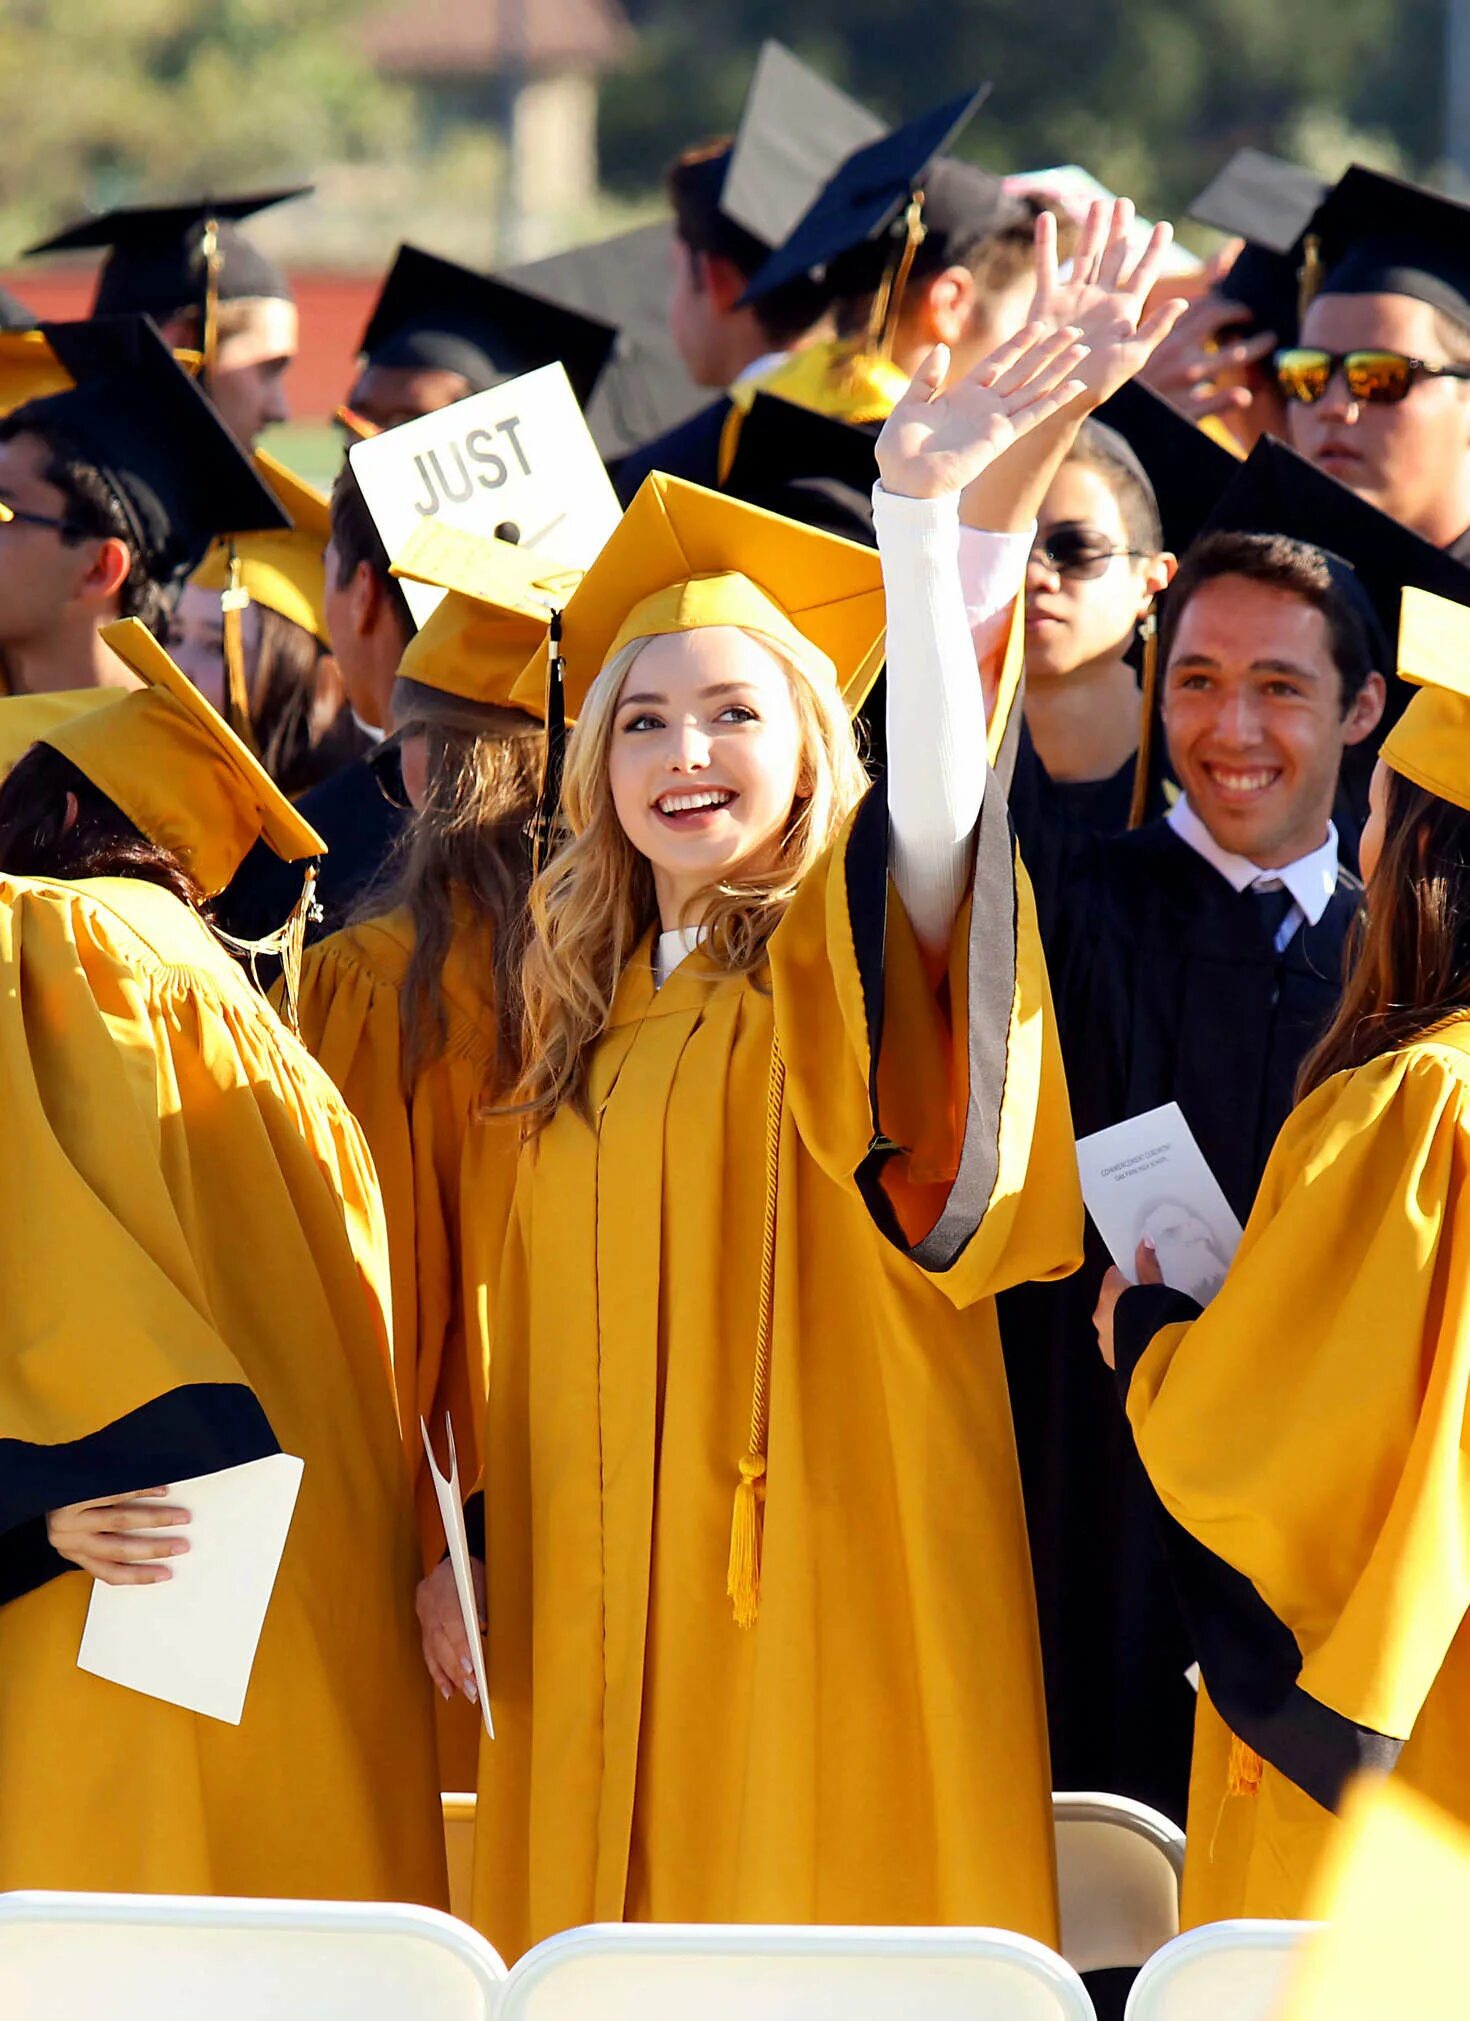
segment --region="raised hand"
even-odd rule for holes
[[[934,497],[962,491],[1020,438],[1076,400],[1085,388],[1078,372],[1088,354],[1075,329],[1032,324],[989,356],[964,379],[946,388],[950,356],[947,346],[935,346],[885,423],[875,451],[884,490],[909,497]]]
[[[1234,239],[1210,258],[1203,273],[1206,288],[1157,348],[1140,373],[1141,381],[1196,423],[1210,416],[1221,417],[1247,450],[1261,433],[1285,434],[1284,417],[1274,383],[1254,369],[1269,359],[1279,340],[1271,330],[1243,336],[1238,331],[1245,310],[1217,291],[1244,245]]]
[[[1129,239],[1135,209],[1127,198],[1092,204],[1065,280],[1057,266],[1055,218],[1044,212],[1037,222],[1035,263],[1036,286],[1030,313],[1030,323],[1077,330],[1089,354],[1078,371],[1088,407],[1098,406],[1140,371],[1189,306],[1182,298],[1167,300],[1146,317],[1145,311],[1173,233],[1167,222],[1156,225],[1142,251],[1135,255]]]

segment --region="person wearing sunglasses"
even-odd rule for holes
[[[1060,810],[1099,833],[1120,833],[1128,824],[1140,724],[1138,676],[1128,657],[1138,630],[1178,565],[1165,543],[1157,502],[1145,470],[1122,437],[1105,425],[1090,419],[1048,489],[1026,573],[1024,721],[1037,758],[1047,774]]]
[[[1308,227],[1324,277],[1303,317],[1298,345],[1276,351],[1273,371],[1286,408],[1288,439],[1300,454],[1436,546],[1470,560],[1470,206],[1354,166],[1330,193]]]

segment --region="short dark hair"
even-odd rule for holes
[[[752,278],[771,251],[762,240],[730,219],[720,204],[733,147],[732,141],[723,137],[686,150],[667,169],[664,183],[673,213],[676,235],[689,251],[725,260],[747,279]],[[804,335],[821,318],[826,299],[815,284],[801,278],[751,304],[755,317],[774,344],[786,344]]]
[[[128,549],[130,569],[117,595],[120,618],[138,617],[160,642],[166,638],[172,600],[161,579],[162,567],[158,550],[140,544],[138,535],[123,507],[100,472],[82,449],[54,425],[38,402],[27,402],[0,419],[0,444],[31,433],[44,443],[49,457],[40,474],[42,480],[63,493],[67,525],[59,537],[70,546],[91,539],[117,539]]]
[[[1109,427],[1090,418],[1083,423],[1065,462],[1080,464],[1099,473],[1116,501],[1130,547],[1141,553],[1155,556],[1164,550],[1164,536],[1156,497],[1150,481],[1128,445]]]
[[[376,578],[399,627],[405,647],[415,634],[416,627],[400,581],[391,574],[389,554],[366,502],[350,462],[345,461],[335,480],[330,499],[331,540],[337,559],[337,588],[346,589],[359,566],[365,564]]]
[[[1383,652],[1380,631],[1364,592],[1343,576],[1343,565],[1309,544],[1277,534],[1220,531],[1199,539],[1188,551],[1165,597],[1160,640],[1160,663],[1166,679],[1177,630],[1191,598],[1206,583],[1225,577],[1241,577],[1290,594],[1320,610],[1326,622],[1331,655],[1340,677],[1340,709],[1345,716],[1372,671],[1379,670]]]

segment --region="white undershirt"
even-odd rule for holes
[[[1174,834],[1229,882],[1235,891],[1287,889],[1294,902],[1282,920],[1273,940],[1278,953],[1284,949],[1305,920],[1315,925],[1324,914],[1336,888],[1339,871],[1339,848],[1336,827],[1329,820],[1326,841],[1315,850],[1279,868],[1263,868],[1221,846],[1183,795],[1171,808],[1165,818]]]
[[[897,892],[921,946],[936,954],[945,951],[971,875],[972,841],[982,802],[987,763],[984,697],[977,661],[1005,642],[1009,612],[1022,588],[1035,528],[1014,535],[959,529],[957,496],[925,501],[889,494],[879,484],[873,492],[874,522],[884,577],[887,629],[887,787],[890,823],[890,860]],[[659,934],[653,961],[658,987],[698,944],[698,929],[684,927]]]

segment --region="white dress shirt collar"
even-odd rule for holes
[[[1335,827],[1329,820],[1326,839],[1316,850],[1280,868],[1264,868],[1220,846],[1185,797],[1181,795],[1165,817],[1174,834],[1224,877],[1238,893],[1253,887],[1264,889],[1283,887],[1291,894],[1297,913],[1314,926],[1324,914],[1336,888],[1339,871],[1338,837]],[[1293,931],[1300,920],[1288,914],[1287,926]]]

